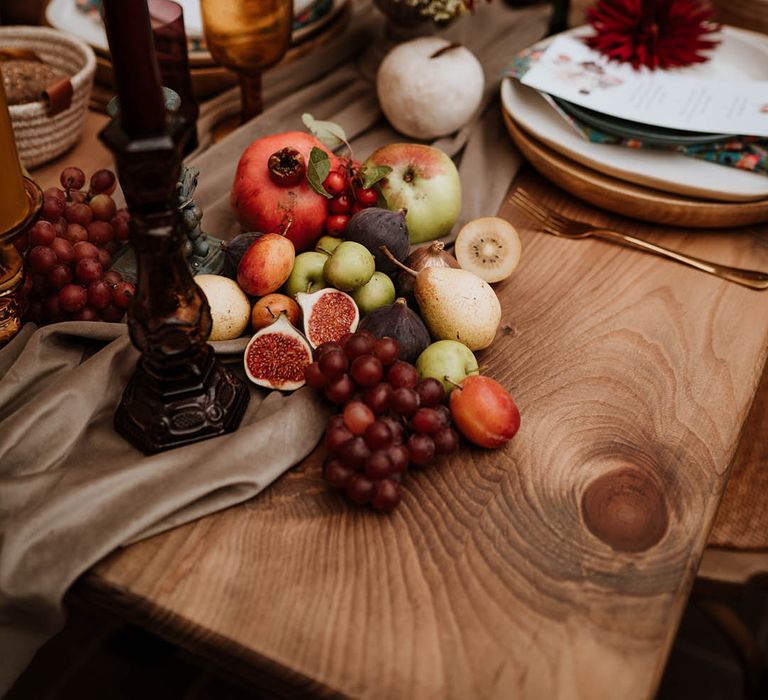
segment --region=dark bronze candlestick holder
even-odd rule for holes
[[[131,216],[131,239],[137,258],[136,295],[128,311],[128,326],[132,342],[142,353],[115,416],[115,429],[139,449],[149,454],[233,431],[238,427],[250,396],[244,382],[217,361],[207,340],[211,329],[210,309],[204,295],[194,282],[183,250],[187,239],[177,204],[177,184],[181,168],[182,150],[190,131],[182,117],[169,113],[164,134],[132,138],[116,118],[100,133],[101,139],[115,154],[120,181]]]

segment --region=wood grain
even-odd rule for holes
[[[569,158],[551,148],[527,132],[504,111],[504,118],[508,131],[523,155],[544,176],[576,197],[607,210],[646,221],[668,225],[708,228],[736,227],[768,221],[768,200],[764,199],[747,202],[718,202],[672,194],[636,183],[626,181],[598,171]]]
[[[410,477],[403,504],[389,517],[351,508],[323,486],[317,453],[255,500],[129,547],[107,558],[79,582],[75,594],[145,626],[266,687],[273,697],[636,699],[652,698],[714,517],[740,432],[766,359],[768,312],[764,296],[666,261],[600,241],[568,241],[539,234],[519,212],[506,204],[500,213],[521,228],[524,258],[514,277],[497,287],[505,315],[498,338],[479,361],[515,395],[524,416],[520,433],[506,449],[492,452],[467,447],[451,460]],[[660,241],[690,253],[745,267],[768,267],[768,237],[763,229],[705,233],[646,226],[583,206],[528,171],[518,180],[538,197],[566,213]]]

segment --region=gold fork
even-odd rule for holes
[[[722,265],[681,253],[629,235],[607,229],[599,228],[585,222],[569,219],[534,201],[529,193],[524,188],[517,188],[509,200],[521,209],[531,218],[540,224],[544,232],[557,236],[576,239],[592,236],[620,243],[677,261],[721,278],[757,290],[768,290],[768,273]]]

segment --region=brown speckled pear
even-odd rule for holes
[[[489,284],[472,273],[462,269],[433,267],[422,270],[416,278],[414,293],[424,320],[432,336],[438,339],[448,339],[460,341],[474,351],[488,347],[494,339],[501,317],[501,306],[496,294]]]

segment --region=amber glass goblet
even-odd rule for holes
[[[290,43],[293,14],[293,0],[201,0],[201,8],[207,48],[218,63],[237,73],[241,83],[241,113],[239,121],[229,125],[229,130],[259,114],[263,110],[261,80],[263,71],[279,62],[286,52]],[[221,138],[221,129],[228,128],[219,124],[215,130]]]

